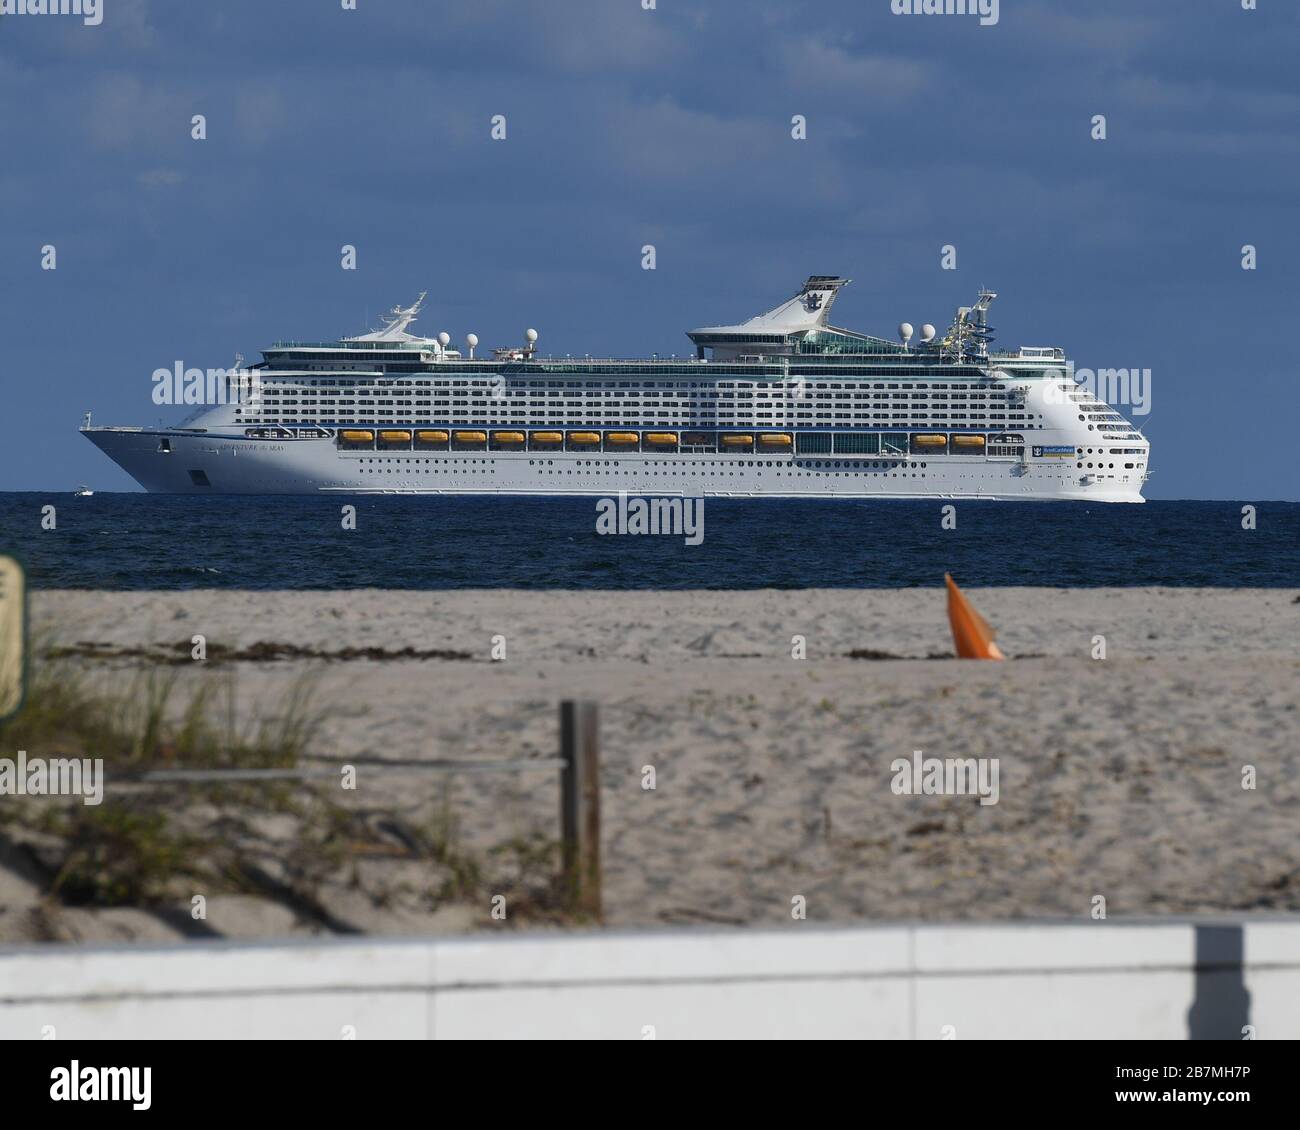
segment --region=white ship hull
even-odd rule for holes
[[[613,496],[618,493],[726,497],[952,499],[1141,502],[1141,474],[1106,479],[1079,472],[1073,459],[999,459],[953,455],[900,459],[711,454],[697,457],[685,454],[540,452],[352,452],[339,450],[332,439],[268,440],[164,430],[89,428],[83,433],[149,492],[195,494],[460,494]],[[1034,437],[1051,445],[1051,436]]]

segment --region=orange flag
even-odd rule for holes
[[[947,607],[957,658],[1002,660],[1006,658],[994,642],[995,632],[973,607],[948,573],[944,573],[948,596]]]

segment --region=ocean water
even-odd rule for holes
[[[1243,529],[1242,502],[1157,502],[1140,505],[956,502],[956,529],[941,526],[943,502],[705,500],[702,543],[689,546],[681,536],[615,536],[596,533],[596,500],[494,497],[195,497],[116,493],[77,499],[70,494],[0,493],[0,551],[18,555],[34,588],[161,589],[199,588],[314,589],[352,588],[453,589],[467,587],[641,589],[804,587],[876,588],[934,585],[947,570],[963,585],[1300,587],[1300,502],[1257,503],[1256,529]],[[341,507],[355,505],[357,529],[342,529]],[[42,530],[42,506],[55,505],[56,529]]]

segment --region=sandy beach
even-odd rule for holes
[[[110,683],[149,665],[175,673],[182,689],[233,678],[241,717],[269,714],[308,675],[329,715],[312,745],[312,765],[359,764],[361,785],[351,794],[324,783],[369,831],[366,842],[336,859],[306,858],[291,816],[253,817],[237,825],[193,790],[175,799],[186,825],[236,844],[268,879],[264,892],[210,892],[204,932],[237,938],[346,931],[417,933],[562,926],[538,892],[558,830],[556,774],[365,774],[372,759],[544,758],[556,753],[558,701],[589,698],[601,707],[604,922],[609,927],[790,922],[792,897],[804,896],[810,921],[1087,917],[1098,894],[1111,917],[1242,910],[1300,910],[1300,735],[1295,698],[1300,665],[1300,598],[1294,590],[998,588],[969,591],[1009,658],[1004,664],[952,661],[941,586],[925,590],[692,592],[349,591],[34,592],[31,635],[38,650]],[[37,839],[9,829],[0,862],[0,941],[165,939],[193,934],[190,888],[181,883],[166,906],[93,908],[43,898]],[[983,806],[972,796],[897,796],[889,765],[920,750],[929,756],[999,759],[999,802]],[[432,863],[410,843],[433,825],[453,847]],[[505,894],[511,912],[503,922],[490,917],[490,895]],[[207,661],[189,659],[194,634],[206,637]],[[1243,766],[1254,766],[1257,788],[1242,788]],[[650,765],[656,788],[641,787]]]

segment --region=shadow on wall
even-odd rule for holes
[[[1250,1022],[1250,995],[1245,986],[1243,927],[1237,926],[1196,926],[1195,931],[1195,996],[1188,1013],[1188,1038],[1192,1040],[1240,1040]]]

